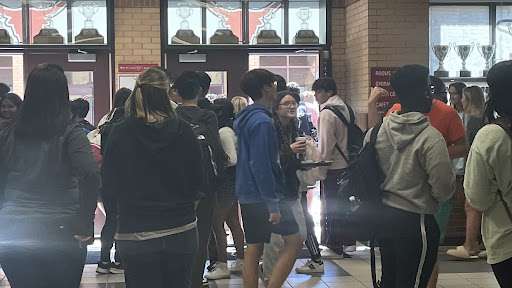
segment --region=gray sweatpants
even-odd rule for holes
[[[263,274],[265,279],[268,280],[269,279],[275,265],[280,256],[282,251],[284,248],[284,241],[282,236],[277,234],[272,233],[270,243],[265,243],[264,247],[263,260]],[[299,199],[293,200],[288,200],[284,199],[280,200],[291,206],[293,214],[297,223],[299,227],[299,233],[303,242],[307,237],[307,232],[305,219],[303,209]]]

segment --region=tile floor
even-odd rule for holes
[[[358,247],[358,251],[352,254],[352,259],[337,259],[325,260],[325,274],[317,276],[312,276],[297,274],[293,271],[283,287],[290,288],[359,288],[372,287],[370,270],[369,251],[364,247]],[[451,261],[446,257],[445,252],[448,247],[443,247],[440,252],[441,262],[441,273],[439,279],[438,287],[447,288],[499,288],[490,268],[483,260],[479,260],[471,262],[457,262]],[[125,288],[124,275],[101,275],[95,273],[96,265],[85,265],[81,287],[84,288]],[[210,288],[243,288],[242,281],[239,275],[234,275],[229,279],[218,280],[210,282]],[[10,284],[0,269],[0,288],[8,288]],[[306,259],[298,259],[295,266],[300,266],[308,260]],[[381,267],[379,263],[377,267]]]

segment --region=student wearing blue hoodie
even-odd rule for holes
[[[298,252],[302,246],[302,242],[298,233],[299,228],[293,216],[291,209],[285,205],[281,205],[283,177],[279,163],[279,151],[276,133],[270,110],[271,105],[275,98],[277,87],[274,74],[264,69],[257,69],[247,72],[244,76],[241,83],[242,91],[253,99],[255,103],[245,108],[238,114],[234,125],[234,129],[238,136],[237,153],[238,161],[236,175],[236,193],[240,204],[247,244],[243,272],[244,288],[258,288],[258,268],[259,260],[263,252],[264,243],[270,243],[271,232],[284,236],[285,248],[276,264],[268,283],[268,288],[274,288],[281,287],[288,276],[295,262]]]

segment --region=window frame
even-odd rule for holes
[[[17,50],[32,49],[42,49],[46,50],[50,49],[75,50],[75,49],[91,51],[92,50],[113,50],[115,37],[114,18],[114,1],[110,0],[106,0],[107,16],[107,35],[105,38],[107,44],[76,44],[72,43],[56,44],[27,44],[33,41],[30,41],[30,19],[29,14],[30,4],[26,1],[22,1],[22,36],[24,44],[0,44],[0,49],[4,50],[7,49]],[[68,39],[72,39],[74,37],[72,29],[73,17],[71,10],[72,8],[73,0],[66,0],[68,34],[67,32]]]
[[[303,49],[315,49],[330,50],[332,43],[332,1],[328,0],[320,2],[320,9],[325,9],[325,17],[326,21],[325,26],[325,44],[297,44],[289,43],[289,7],[290,0],[279,0],[282,3],[284,27],[282,36],[283,44],[274,45],[272,44],[250,44],[248,27],[249,17],[249,1],[241,1],[242,13],[242,44],[207,44],[206,30],[203,30],[203,34],[201,38],[203,43],[191,45],[169,44],[168,30],[168,0],[160,0],[160,10],[161,24],[161,39],[162,51],[190,49],[222,49],[228,47],[231,49],[245,49],[250,50],[257,49],[280,50],[285,51]],[[206,24],[206,17],[203,16],[202,25]],[[205,4],[208,0],[197,0]],[[203,11],[207,8],[202,7]]]

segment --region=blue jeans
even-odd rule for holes
[[[192,267],[197,252],[198,244],[197,231],[194,227],[194,229],[181,233],[160,238],[142,241],[117,241],[122,259],[125,266],[125,280],[127,288],[138,288],[142,287],[163,288],[189,288],[191,284],[191,279]]]

